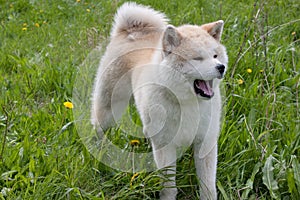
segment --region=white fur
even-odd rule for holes
[[[222,64],[226,66],[228,61],[225,48],[219,43],[223,27],[223,20],[199,26],[186,25],[177,28],[166,24],[167,20],[164,14],[158,12],[148,7],[138,5],[134,3],[125,3],[117,12],[111,35],[111,40],[101,61],[96,80],[93,95],[92,122],[101,134],[120,117],[128,102],[126,101],[132,93],[143,124],[143,130],[146,137],[150,138],[157,168],[171,167],[166,173],[175,175],[176,167],[176,158],[181,154],[192,144],[194,145],[194,156],[197,175],[199,178],[201,199],[218,199],[215,185],[217,157],[217,140],[220,128],[221,108],[221,97],[219,88],[220,80],[223,74],[217,70],[216,66]],[[213,82],[214,97],[210,98],[203,97],[195,93],[193,84],[196,79],[204,80]],[[177,190],[175,186],[175,176],[163,185],[167,186],[161,191],[160,200],[172,200],[176,199]]]

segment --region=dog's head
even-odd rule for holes
[[[193,90],[193,93],[200,97],[203,97],[208,100],[214,96],[214,88],[218,86],[219,81],[224,75],[226,71],[228,60],[225,47],[220,42],[224,22],[221,20],[211,23],[205,24],[201,26],[191,25],[186,25],[176,28],[173,26],[168,26],[165,31],[162,40],[162,45],[165,56],[164,61],[167,65],[172,67],[184,75],[186,79],[189,83],[189,87]]]

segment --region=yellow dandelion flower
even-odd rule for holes
[[[73,107],[73,103],[69,102],[64,102],[64,106],[69,109],[72,109]]]
[[[35,27],[39,28],[40,27],[39,23],[35,23],[35,25],[34,23]]]
[[[296,32],[295,31],[293,32],[292,33],[293,36],[296,35]]]
[[[23,23],[23,27],[27,27],[27,23]]]
[[[245,82],[241,79],[238,79],[238,84],[240,85],[244,83]]]
[[[131,188],[132,186],[132,184],[135,178],[139,176],[139,173],[135,173],[131,178],[130,185]]]
[[[259,71],[262,73],[265,71],[262,69]]]
[[[247,71],[247,73],[252,73],[252,69],[248,68]]]
[[[87,13],[88,12],[92,11],[90,9],[86,9]]]
[[[76,0],[77,4],[78,3],[82,0]]]
[[[23,27],[22,30],[23,31],[27,31],[27,27]]]
[[[140,144],[140,141],[138,140],[131,140],[130,143],[131,146],[136,146]]]

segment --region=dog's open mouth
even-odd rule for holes
[[[211,80],[207,81],[196,79],[194,82],[194,89],[196,94],[202,96],[202,97],[211,98],[215,95],[214,94],[212,87],[213,87],[213,81]]]

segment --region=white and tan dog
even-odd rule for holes
[[[119,8],[115,16],[109,44],[103,57],[96,78],[92,102],[92,124],[102,133],[114,124],[122,114],[127,105],[129,97],[133,94],[134,100],[142,121],[144,134],[151,140],[155,162],[158,168],[171,167],[166,173],[175,175],[176,167],[176,159],[189,145],[194,144],[194,156],[196,169],[200,184],[200,191],[201,199],[217,199],[215,182],[216,176],[217,152],[217,141],[220,129],[221,107],[221,98],[219,86],[221,79],[224,75],[228,60],[225,47],[220,44],[220,40],[223,28],[223,21],[218,21],[200,26],[194,25],[185,25],[178,27],[169,25],[165,15],[150,8],[132,3],[126,3]],[[168,176],[171,177],[160,194],[160,199],[176,199],[177,190],[175,186],[175,176]]]

